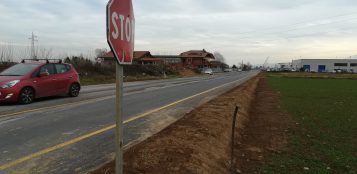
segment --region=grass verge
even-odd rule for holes
[[[291,115],[295,125],[291,130],[289,134],[289,141],[287,149],[284,153],[278,154],[273,154],[270,161],[263,168],[266,173],[357,173],[357,112],[356,108],[357,104],[357,80],[343,79],[322,79],[300,78],[287,78],[283,75],[278,76],[279,74],[274,75],[268,74],[269,85],[281,95],[282,105],[284,109]]]
[[[82,86],[91,85],[104,84],[115,83],[115,76],[113,75],[107,76],[101,75],[97,75],[95,76],[84,76],[80,78],[81,80],[81,84]],[[182,76],[176,75],[169,75],[165,78],[162,77],[164,76],[126,76],[124,79],[125,82],[138,81],[151,80],[170,79],[179,78]]]

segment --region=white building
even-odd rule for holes
[[[292,68],[298,70],[302,70],[308,72],[350,72],[357,73],[357,59],[301,59],[297,60],[293,60],[292,63]]]

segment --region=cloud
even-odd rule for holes
[[[280,0],[174,0],[167,1],[156,0],[133,0],[136,19],[136,49],[176,54],[189,49],[200,49],[205,48],[210,51],[218,51],[225,55],[228,63],[233,64],[244,59],[253,63],[259,63],[264,62],[265,58],[270,55],[280,61],[285,60],[290,61],[292,57],[334,57],[339,55],[344,56],[350,54],[357,55],[353,51],[357,41],[357,12],[355,12],[357,1],[349,0],[298,0],[294,1]],[[1,0],[0,5],[0,20],[3,24],[0,28],[0,43],[13,43],[17,45],[29,45],[28,38],[33,30],[38,35],[39,45],[49,47],[59,54],[77,54],[81,52],[87,52],[96,48],[107,48],[105,23],[105,9],[107,1],[99,0],[53,0],[49,1],[41,0],[22,1],[18,0]]]

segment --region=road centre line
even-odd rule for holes
[[[76,143],[92,137],[110,130],[115,128],[117,126],[114,124],[98,130],[82,136],[73,139],[54,146],[44,149],[26,156],[20,158],[8,163],[1,165],[0,166],[0,171],[4,170],[17,165],[24,162],[32,159],[46,154],[62,148]],[[191,99],[198,96],[208,93],[212,91],[229,85],[241,81],[251,77],[246,77],[241,79],[230,82],[216,87],[197,94],[181,99],[169,104],[149,111],[138,115],[129,119],[126,120],[122,123],[126,124],[128,123],[147,116],[151,114],[167,108],[178,104]]]
[[[51,109],[60,108],[68,106],[77,106],[79,105],[91,103],[105,100],[113,98],[115,98],[114,94],[113,96],[108,96],[99,98],[91,99],[75,102],[68,103],[56,105],[45,107],[33,109],[26,110],[17,112],[0,115],[0,118],[3,118],[17,115],[24,114],[32,112],[36,112]],[[201,81],[195,80],[193,81],[189,81],[189,82],[172,85],[167,86],[162,88],[172,87],[190,84],[199,82]],[[146,92],[145,89],[143,90],[129,92],[126,94],[123,95],[125,96]],[[202,81],[207,81],[212,79],[205,79]],[[97,91],[95,92],[99,92],[101,91]],[[162,89],[161,87],[160,89]],[[115,92],[115,89],[114,90]]]
[[[1,118],[12,116],[28,113],[32,112],[43,111],[43,110],[59,108],[69,106],[74,106],[78,105],[83,104],[94,102],[101,101],[112,98],[116,97],[114,96],[107,96],[105,97],[98,98],[92,99],[90,99],[82,101],[68,103],[62,104],[51,106],[39,108],[27,110],[11,113],[0,115],[0,119]]]

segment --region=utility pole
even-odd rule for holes
[[[269,66],[268,67],[268,62],[270,58],[270,56],[268,56],[265,60],[265,61],[263,65],[263,69],[266,70]]]
[[[163,59],[163,71],[164,79],[168,78],[167,77],[166,72],[166,60],[168,59],[164,58]]]
[[[36,60],[37,58],[37,56],[35,50],[35,42],[39,41],[36,39],[37,37],[38,36],[34,35],[33,31],[32,34],[30,38],[29,38],[31,41],[31,59]]]

